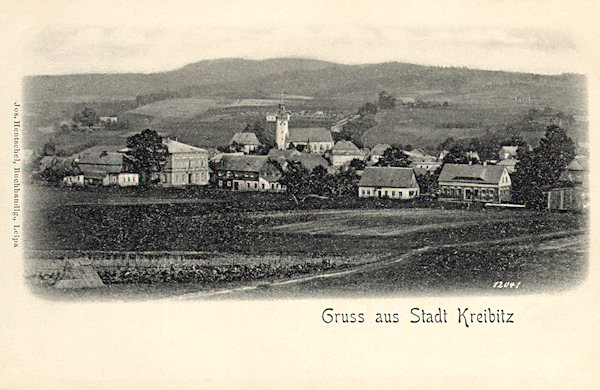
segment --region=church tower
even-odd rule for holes
[[[275,137],[276,145],[278,149],[283,150],[287,149],[288,145],[288,137],[289,135],[288,124],[290,116],[286,111],[283,101],[279,104],[279,109],[276,118],[276,124]]]

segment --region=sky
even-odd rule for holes
[[[100,4],[83,5],[79,2],[58,0],[49,2],[29,1],[17,15],[20,63],[24,74],[56,74],[98,72],[155,72],[175,69],[198,60],[236,57],[259,59],[278,57],[304,57],[349,64],[375,63],[393,61],[442,66],[453,66],[553,74],[567,72],[586,73],[593,62],[594,15],[598,9],[597,2],[585,1],[567,2],[541,1],[381,1],[372,3],[365,1],[248,1],[192,2],[175,0],[167,2],[107,1]]]

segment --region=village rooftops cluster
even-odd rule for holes
[[[256,134],[252,132],[237,132],[231,137],[230,145],[237,145],[234,153],[217,153],[209,159],[208,150],[167,138],[162,140],[170,153],[161,171],[153,173],[152,180],[160,186],[205,185],[212,183],[215,187],[239,191],[286,191],[280,180],[291,164],[299,164],[310,172],[319,167],[324,168],[328,174],[335,174],[348,169],[353,160],[359,160],[366,168],[359,172],[358,197],[383,197],[397,199],[411,199],[422,195],[416,177],[430,176],[437,171],[437,197],[445,201],[503,203],[511,201],[511,176],[518,162],[518,146],[502,146],[498,152],[498,160],[490,160],[476,164],[451,164],[442,162],[448,151],[442,151],[437,158],[423,149],[402,150],[411,165],[407,168],[375,166],[393,146],[383,143],[375,144],[371,150],[358,148],[352,141],[344,140],[334,141],[330,131],[320,127],[298,128],[288,128],[289,114],[281,103],[277,116],[273,118],[276,122],[275,135],[277,147],[269,150],[267,155],[257,155],[257,149],[262,146]],[[65,177],[64,182],[70,185],[92,184],[110,186],[131,186],[139,184],[139,178],[127,156],[127,148],[119,149],[113,146],[97,146],[85,150],[68,159],[44,158],[42,164],[62,164],[75,170],[76,174]],[[582,201],[573,201],[587,184],[587,158],[578,155],[560,175],[561,187],[549,191],[548,208],[565,208]],[[464,156],[471,162],[481,162],[475,151],[467,151]],[[213,163],[214,169],[209,170],[209,160]]]

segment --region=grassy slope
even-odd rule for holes
[[[266,98],[276,96],[284,89],[287,93],[314,97],[314,101],[290,102],[290,109],[323,109],[351,113],[367,101],[375,101],[379,91],[386,90],[396,96],[450,103],[450,109],[404,110],[394,110],[378,115],[379,125],[364,136],[367,145],[383,142],[411,143],[415,146],[432,147],[449,136],[464,137],[480,134],[485,128],[499,129],[519,119],[530,107],[541,108],[548,106],[568,114],[586,113],[586,80],[580,76],[549,76],[452,68],[429,67],[398,63],[348,66],[308,60],[276,59],[263,61],[228,60],[204,61],[175,71],[149,75],[78,75],[28,78],[25,83],[26,91],[32,103],[38,102],[37,106],[29,106],[28,115],[33,126],[26,126],[35,147],[52,136],[35,132],[36,126],[47,126],[70,117],[82,103],[57,103],[61,101],[73,101],[82,96],[89,101],[104,99],[108,96],[133,96],[154,91],[184,89],[202,99]],[[233,133],[243,128],[245,123],[263,117],[263,108],[241,109],[232,115],[228,107],[214,111],[210,115],[225,117],[223,124],[206,117],[208,113],[193,105],[184,109],[179,117],[139,123],[133,130],[153,127],[189,142],[203,146],[214,146],[227,142]],[[181,109],[174,101],[158,103],[154,114],[147,106],[144,112],[158,117],[166,116],[161,106],[173,106],[168,110]],[[123,105],[120,113],[127,111],[129,102]],[[536,139],[539,134],[527,134],[532,139]],[[585,137],[585,131],[578,138]]]

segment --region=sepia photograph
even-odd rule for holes
[[[206,360],[192,346],[239,355],[242,360],[253,354],[251,346],[266,345],[265,363],[280,359],[284,352],[272,346],[291,337],[284,329],[309,336],[290,339],[289,353],[303,351],[301,368],[321,347],[306,353],[305,342],[334,346],[334,357],[354,350],[338,338],[358,339],[363,349],[375,340],[406,348],[398,363],[410,361],[411,352],[425,344],[428,354],[453,333],[462,333],[442,356],[473,332],[493,348],[494,333],[508,349],[518,333],[525,341],[539,327],[550,326],[544,337],[555,340],[567,323],[547,324],[568,306],[583,304],[578,290],[597,291],[593,271],[593,108],[598,61],[593,55],[596,2],[111,2],[108,5],[33,2],[20,9],[11,25],[18,33],[10,47],[19,65],[4,75],[6,223],[12,283],[19,283],[21,298],[35,303],[32,339],[42,344],[40,357],[65,338],[76,352],[56,371],[52,383],[61,383],[65,371],[83,364],[81,377],[67,382],[104,388],[110,383],[128,388],[148,385],[143,379],[108,373],[98,381],[99,371],[85,364],[115,367],[135,350],[170,351],[156,360],[149,354],[133,365],[166,377],[150,383],[180,387],[187,382],[176,375]],[[570,383],[576,365],[590,356],[567,351],[572,358],[549,376],[505,377],[494,386],[484,373],[450,372],[450,366],[432,376],[424,388],[506,388],[499,385]],[[189,383],[210,387],[212,377],[222,387],[262,387],[263,375],[251,376],[251,363],[231,377],[222,375],[231,360],[211,360],[215,371],[200,382],[194,373]],[[365,377],[354,372],[338,384],[323,380],[322,387],[365,387],[370,377],[388,389],[392,360],[373,369],[378,359],[365,366]],[[288,383],[283,375],[294,367],[285,363],[270,388],[315,386],[313,374]],[[525,357],[541,348],[554,363],[569,340],[528,345]],[[102,356],[120,354],[104,345],[107,332],[127,352],[110,364]],[[599,373],[589,365],[574,383],[585,389]],[[250,346],[243,347],[231,340],[221,350],[216,341],[252,333]],[[512,359],[507,349],[490,372],[496,378]],[[418,355],[417,361],[443,368],[443,360]],[[596,308],[589,314],[588,330],[599,323]],[[11,381],[17,387],[38,388],[39,382]],[[404,333],[401,340],[388,333],[396,323]],[[75,360],[91,344],[92,359]],[[484,366],[483,351],[467,357]],[[427,376],[421,367],[403,379]],[[194,357],[178,368],[175,356]],[[329,359],[317,373],[320,379],[331,365]],[[47,334],[58,332],[62,336],[49,342]],[[553,301],[562,311],[548,314]],[[348,357],[348,367],[358,367],[358,361]]]
[[[119,28],[89,27],[43,31],[31,51],[42,59],[23,80],[23,162],[25,273],[33,292],[54,299],[138,299],[172,297],[189,298],[267,298],[477,294],[531,294],[572,288],[587,277],[588,120],[586,76],[578,68],[527,58],[527,62],[512,64],[459,58],[451,65],[432,58],[383,55],[371,57],[357,51],[354,55],[321,54],[322,46],[308,52],[296,46],[295,37],[275,26],[245,34],[241,41],[279,39],[284,49],[264,49],[259,58],[244,58],[244,51],[229,50],[231,58],[203,58],[202,53],[187,53],[180,66],[164,65],[165,70],[145,72],[145,64],[119,52],[125,44],[112,38],[124,33]],[[555,31],[503,28],[469,31],[469,40],[460,42],[484,53],[525,50],[544,56],[576,55],[575,42]],[[402,43],[438,45],[466,33],[410,27],[402,29]],[[371,39],[382,34],[382,45],[396,43],[384,28],[360,32]],[[129,43],[134,53],[142,46],[158,52],[149,39]],[[161,32],[159,42],[178,37],[181,31],[174,29]]]

